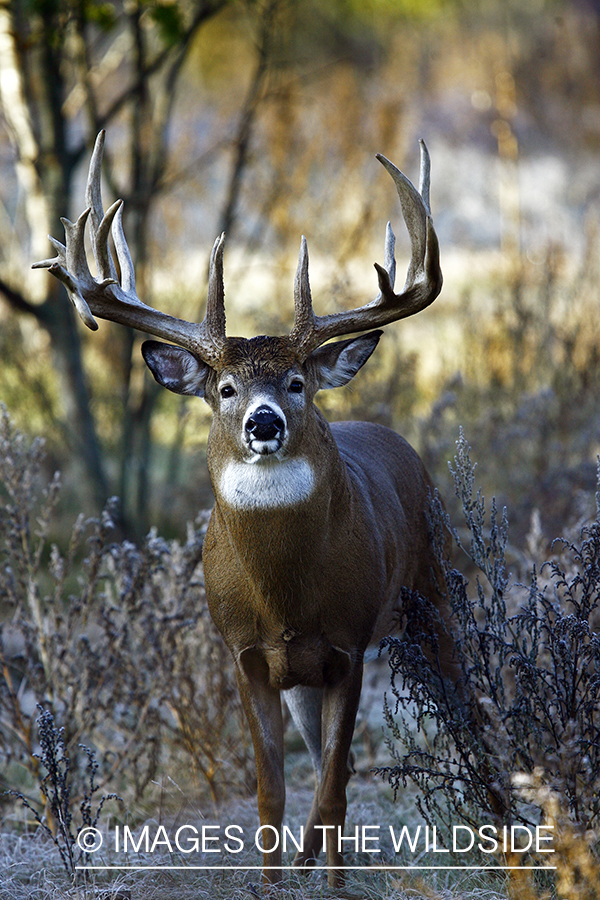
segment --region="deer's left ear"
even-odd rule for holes
[[[321,346],[309,356],[316,369],[320,389],[339,387],[349,382],[371,356],[383,332],[379,330],[363,334],[358,337]]]
[[[176,393],[197,396],[204,399],[207,376],[210,370],[208,365],[199,360],[190,352],[179,347],[155,341],[145,341],[142,346],[142,354],[156,381],[163,386]]]

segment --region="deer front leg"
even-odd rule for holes
[[[258,810],[262,829],[263,863],[263,884],[273,884],[281,880],[282,873],[280,868],[282,864],[281,841],[281,829],[285,804],[285,793],[283,751],[283,722],[280,693],[268,684],[268,666],[256,649],[248,649],[241,653],[236,668],[236,675],[242,702],[253,740],[257,778]]]
[[[361,659],[359,663],[354,663],[348,672],[338,681],[325,687],[323,698],[322,729],[322,774],[318,792],[318,810],[324,829],[328,875],[328,885],[338,888],[344,884],[344,872],[334,867],[343,866],[343,857],[341,839],[344,827],[347,803],[346,788],[349,776],[348,761],[360,697],[362,682],[363,664]]]

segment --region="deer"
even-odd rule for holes
[[[105,134],[99,133],[91,158],[86,190],[86,209],[74,223],[64,218],[65,243],[49,237],[57,256],[34,264],[60,279],[85,326],[97,330],[96,316],[162,339],[143,342],[142,356],[157,382],[174,393],[205,399],[213,413],[207,445],[207,462],[215,500],[202,550],[206,595],[209,611],[232,656],[238,687],[255,750],[258,808],[263,838],[263,883],[273,885],[282,879],[281,833],[285,802],[283,697],[306,744],[315,770],[316,790],[294,865],[309,869],[325,849],[328,884],[336,888],[344,884],[342,839],[347,807],[346,791],[351,769],[351,746],[361,691],[365,652],[394,630],[400,617],[404,590],[415,591],[436,605],[445,624],[451,616],[434,556],[427,515],[428,497],[435,488],[419,456],[403,438],[383,426],[362,422],[328,422],[313,401],[318,391],[346,385],[372,356],[386,325],[421,312],[438,297],[442,284],[438,242],[430,211],[430,156],[421,141],[419,189],[383,154],[376,157],[394,181],[412,249],[404,289],[395,293],[395,235],[389,222],[386,228],[384,265],[375,263],[379,289],[376,298],[357,309],[318,316],[313,313],[306,238],[302,237],[294,288],[294,325],[287,336],[226,336],[223,269],[224,235],[217,237],[210,256],[206,311],[202,323],[187,322],[146,305],[136,295],[134,267],[123,229],[121,199],[104,213],[101,194],[101,168]],[[440,628],[438,659],[449,682],[458,677],[449,630]],[[88,223],[97,275],[90,272],[84,242]]]

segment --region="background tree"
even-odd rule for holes
[[[58,217],[71,207],[74,179],[79,163],[99,130],[118,122],[120,135],[118,167],[107,160],[108,179],[114,191],[124,197],[129,238],[143,294],[147,296],[148,234],[153,204],[160,193],[169,155],[168,130],[171,120],[179,76],[194,39],[201,27],[227,5],[227,0],[197,0],[187,3],[135,3],[119,8],[116,4],[76,3],[52,0],[31,3],[15,0],[0,9],[0,97],[16,160],[16,171],[25,200],[25,215],[30,235],[22,256],[31,260],[48,256],[47,233],[55,233]],[[38,272],[15,280],[5,277],[0,280],[0,292],[16,311],[32,315],[50,336],[55,364],[61,377],[61,396],[71,447],[82,460],[97,503],[104,502],[110,489],[96,431],[82,359],[81,343],[70,303],[54,279]],[[134,336],[127,337],[119,355],[122,374],[121,402],[125,411],[122,430],[118,487],[128,511],[132,479],[131,460],[137,459],[137,511],[144,516],[144,470],[149,447],[148,426],[153,394],[145,387],[134,401],[131,389],[131,354]],[[144,449],[137,457],[131,450],[137,446]]]
[[[112,444],[113,476],[109,479],[106,454],[99,441],[83,359],[82,341],[69,303],[61,287],[44,273],[28,271],[30,262],[48,255],[47,233],[57,234],[58,217],[71,209],[76,178],[98,130],[112,126],[105,175],[111,194],[124,198],[125,225],[134,260],[140,293],[152,304],[153,279],[150,274],[158,244],[151,237],[157,203],[216,154],[228,160],[214,231],[233,231],[239,213],[244,176],[257,160],[253,137],[260,109],[269,101],[260,144],[268,143],[274,129],[273,116],[281,116],[273,159],[261,167],[266,175],[252,186],[259,201],[257,225],[244,239],[255,249],[272,235],[261,226],[290,188],[289,151],[294,141],[300,79],[314,80],[325,47],[334,46],[335,55],[356,55],[353,8],[333,4],[331,13],[317,15],[317,28],[308,27],[312,3],[293,5],[284,0],[182,0],[178,2],[74,3],[65,0],[12,0],[0,9],[0,100],[14,156],[23,209],[19,265],[8,253],[0,272],[0,292],[14,311],[31,316],[49,335],[55,367],[60,376],[60,425],[74,456],[81,459],[97,506],[114,490],[120,496],[127,529],[147,530],[148,470],[152,446],[150,425],[157,391],[147,378],[135,376],[134,334],[113,336],[112,365],[118,372],[115,401],[123,415]],[[224,20],[221,43],[243,49],[230,73],[235,99],[220,133],[215,130],[202,157],[189,160],[187,171],[177,172],[173,162],[173,120],[182,73],[191,56],[202,54],[197,40],[205,24],[219,16]],[[199,313],[203,291],[199,285],[195,306]]]

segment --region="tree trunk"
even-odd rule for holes
[[[90,405],[90,396],[82,363],[81,344],[78,324],[72,305],[59,284],[50,288],[50,294],[43,307],[43,321],[50,335],[55,368],[59,374],[63,388],[62,399],[72,450],[76,458],[82,460],[94,504],[98,510],[103,507],[110,493],[103,466],[101,450]]]
[[[43,29],[47,39],[35,53],[24,56],[21,50],[25,45],[17,3],[0,7],[0,99],[16,157],[17,175],[24,194],[26,215],[30,232],[30,261],[24,268],[18,302],[13,305],[32,314],[50,334],[55,362],[60,376],[62,400],[73,449],[82,459],[96,505],[104,505],[108,492],[82,363],[80,338],[71,304],[61,285],[44,271],[31,272],[31,263],[49,255],[48,233],[54,233],[60,214],[68,210],[72,184],[73,160],[67,151],[59,100],[62,93],[60,66],[52,52],[50,38],[54,23],[43,18]],[[5,298],[10,302],[15,299],[4,291]],[[38,86],[33,97],[33,84]]]

